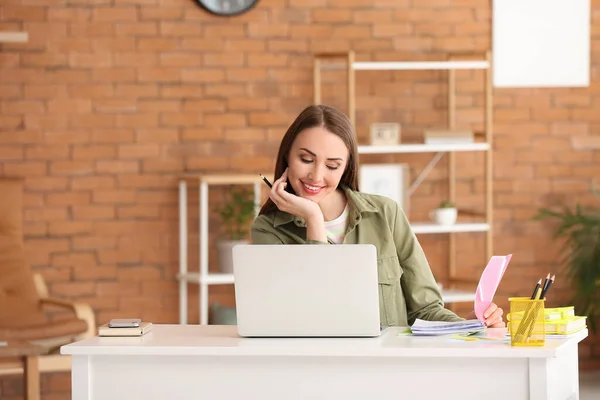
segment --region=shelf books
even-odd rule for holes
[[[474,132],[472,131],[459,130],[439,129],[429,129],[424,131],[424,138],[425,144],[454,144],[458,143],[467,144],[474,143]]]
[[[411,327],[412,335],[425,335],[430,336],[445,335],[469,332],[471,333],[481,331],[486,329],[484,323],[476,319],[450,322],[442,321],[429,321],[417,319]]]

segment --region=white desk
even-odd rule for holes
[[[174,399],[233,399],[303,399],[480,399],[517,400],[578,399],[578,343],[588,335],[586,329],[570,339],[553,339],[540,348],[511,347],[509,343],[485,341],[467,342],[444,337],[417,337],[399,334],[401,328],[388,328],[380,338],[308,338],[248,339],[238,338],[235,326],[155,325],[152,331],[143,337],[125,338],[97,337],[63,346],[60,353],[72,355],[72,400],[125,399],[129,400]]]

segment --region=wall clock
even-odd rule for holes
[[[231,16],[241,14],[248,11],[252,8],[257,4],[259,0],[195,0],[197,3],[199,5],[206,10],[216,15],[223,16]]]

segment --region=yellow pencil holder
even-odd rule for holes
[[[516,298],[509,298],[510,308],[510,317],[508,323],[508,327],[512,346],[543,346],[545,343],[545,331],[544,304],[545,300],[532,300],[526,297],[520,297]]]

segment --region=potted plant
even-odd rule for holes
[[[455,223],[457,218],[457,210],[455,206],[452,202],[448,200],[443,200],[440,204],[437,209],[432,210],[430,214],[431,219],[438,224],[443,225],[451,225]]]
[[[254,218],[255,214],[255,206],[253,192],[247,188],[237,187],[233,187],[228,194],[228,200],[223,203],[217,210],[221,220],[221,229],[223,233],[223,238],[217,241],[217,245],[219,261],[219,270],[223,273],[233,273],[232,256],[232,247],[238,244],[245,244],[249,243],[248,237],[249,225]]]
[[[553,239],[562,238],[566,240],[559,251],[562,255],[561,261],[567,268],[567,276],[574,288],[574,292],[571,301],[575,307],[577,314],[586,316],[591,329],[595,331],[595,324],[600,316],[600,208],[584,207],[577,203],[573,210],[564,206],[561,211],[557,211],[544,208],[540,209],[534,220],[549,218],[557,220],[558,224],[555,228],[553,235]]]

